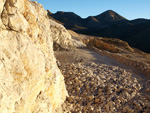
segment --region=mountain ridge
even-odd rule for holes
[[[150,39],[148,38],[150,35],[150,19],[138,18],[139,19],[129,20],[112,10],[108,10],[104,12],[95,16],[89,16],[86,18],[82,18],[76,14],[72,12],[68,13],[69,12],[65,12],[61,13],[61,17],[60,14],[58,17],[58,12],[54,14],[50,15],[48,15],[52,17],[58,21],[62,22],[64,26],[68,29],[72,30],[78,33],[83,34],[94,36],[104,37],[113,38],[117,38],[126,41],[130,44],[130,46],[137,48],[145,52],[150,53]],[[135,35],[138,34],[140,35]],[[142,40],[145,39],[144,41]],[[69,13],[69,17],[68,15]]]

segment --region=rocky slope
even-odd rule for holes
[[[141,90],[143,87],[136,78],[133,77],[132,74],[120,68],[108,65],[103,64],[93,63],[90,62],[88,65],[88,63],[84,64],[85,63],[69,64],[61,65],[60,67],[64,75],[67,88],[68,92],[70,96],[65,101],[66,105],[64,105],[64,112],[68,113],[68,111],[70,111],[69,113],[109,113],[107,112],[116,113],[137,113],[141,112],[148,113],[150,112],[150,98],[147,93],[147,96],[142,93]],[[149,82],[146,83],[149,84]]]
[[[77,43],[71,39],[71,37],[67,30],[64,27],[49,19],[47,15],[47,11],[44,10],[42,5],[38,4],[37,2],[33,2],[26,0],[1,0],[0,3],[0,112],[3,113],[48,113],[61,112],[61,105],[65,99],[68,94],[64,82],[64,78],[57,66],[55,58],[53,52],[53,42],[60,46],[64,48],[76,46],[80,46],[81,43]]]

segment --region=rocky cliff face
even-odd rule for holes
[[[58,68],[56,64],[56,60],[53,53],[53,41],[65,48],[73,46],[77,46],[79,44],[73,45],[71,37],[65,28],[48,19],[47,14],[42,5],[38,4],[37,2],[33,2],[26,0],[1,0],[0,3],[0,113],[42,113],[61,112],[60,107],[67,95],[66,88],[64,82],[64,78]]]

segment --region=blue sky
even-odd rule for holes
[[[53,13],[57,12],[58,11],[66,11],[73,12],[84,18],[85,18],[88,16],[94,16],[99,14],[105,11],[110,9],[118,13],[122,16],[130,20],[138,18],[145,18],[150,19],[150,0],[37,0],[37,2],[43,5],[46,10],[48,9],[49,10]]]

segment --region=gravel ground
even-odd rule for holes
[[[99,64],[95,63],[91,62],[93,63],[82,63],[72,64],[74,63],[66,64],[59,64],[59,66],[65,78],[66,85],[69,95],[66,100],[64,105],[63,106],[64,113],[118,113],[150,113],[150,96],[146,96],[141,93],[142,88],[146,86],[149,90],[150,82],[145,83],[148,85],[144,86],[139,83],[137,79],[133,77],[132,78],[132,74],[118,67],[106,65],[107,64]]]

